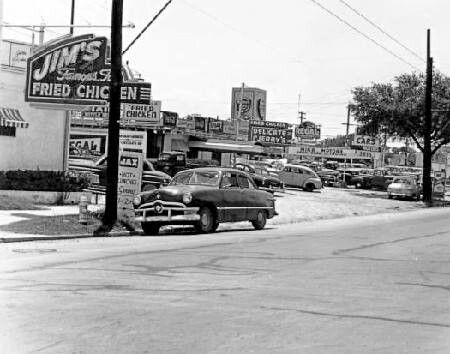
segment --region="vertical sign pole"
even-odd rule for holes
[[[433,59],[430,55],[430,31],[428,28],[427,33],[427,66],[426,77],[425,100],[425,110],[424,133],[424,138],[423,167],[423,201],[427,204],[432,204],[432,183],[431,176],[432,164],[431,157],[432,159],[431,138],[432,114],[431,110],[432,102],[432,75]]]
[[[75,4],[75,0],[72,0],[71,5],[71,13],[70,24],[71,26],[69,32],[72,36],[73,35],[74,29],[74,20]]]
[[[111,76],[109,102],[110,107],[108,132],[107,165],[106,177],[107,181],[106,192],[105,213],[102,221],[102,225],[97,232],[102,233],[109,233],[117,220],[117,195],[118,173],[119,137],[120,125],[119,127],[120,113],[120,107],[122,79],[122,28],[123,6],[123,0],[112,0],[111,30]]]

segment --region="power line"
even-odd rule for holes
[[[339,0],[339,1],[352,11],[369,23],[374,27],[384,34],[389,38],[406,50],[413,55],[425,63],[425,59],[423,58],[418,54],[406,46],[401,43],[401,42],[381,28],[381,27],[372,21],[359,11],[354,8],[345,1],[343,0]]]
[[[317,1],[315,0],[309,0],[311,1],[316,5],[318,6],[331,15],[336,18],[347,26],[349,27],[370,41],[374,44],[390,54],[404,63],[410,66],[415,69],[420,71],[422,69],[420,69],[395,53],[384,46],[363,32],[361,31],[356,27],[352,25],[341,17],[330,10]]]
[[[142,35],[164,11],[170,4],[172,1],[173,0],[168,0],[165,4],[152,19],[141,31],[132,41],[126,48],[122,53],[122,55],[126,53]]]

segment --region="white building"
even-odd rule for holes
[[[65,111],[57,110],[40,109],[32,106],[24,101],[24,93],[26,78],[26,61],[32,51],[29,44],[0,39],[0,166],[0,170],[52,170],[57,171],[65,170],[67,164],[68,148],[69,120]]]

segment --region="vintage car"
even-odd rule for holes
[[[249,175],[245,172],[229,168],[199,168],[179,172],[172,180],[169,186],[149,192],[138,194],[135,198],[134,202],[136,221],[140,222],[144,233],[148,235],[154,235],[158,233],[161,226],[168,225],[193,225],[198,233],[213,233],[220,223],[227,222],[250,221],[257,230],[263,229],[267,220],[276,215],[274,198],[272,194],[258,189]]]
[[[409,199],[419,200],[422,192],[422,188],[416,175],[410,176],[398,176],[394,177],[392,183],[389,184],[387,188],[387,195],[390,200],[395,197],[404,198],[411,198]]]
[[[76,172],[91,172],[95,177],[93,181],[95,185],[106,187],[107,161],[107,155],[103,155],[94,162],[88,163],[87,160],[85,162],[73,159],[69,160],[69,171]],[[142,181],[141,190],[144,191],[155,189],[169,184],[171,177],[167,174],[161,171],[156,170],[151,162],[145,157],[143,161]]]
[[[238,163],[234,165],[235,170],[236,169],[247,172],[253,179],[255,183],[259,189],[264,189],[273,192],[276,190],[283,190],[284,188],[283,182],[277,177],[270,174],[268,170],[262,165],[254,166],[242,163]]]
[[[350,168],[346,169],[337,169],[340,173],[340,180],[344,180],[346,185],[353,186],[358,189],[370,189],[372,186],[373,174],[373,170],[368,169],[356,168]]]
[[[286,186],[290,186],[302,188],[306,191],[311,192],[316,189],[320,189],[323,188],[322,182],[318,175],[312,170],[306,166],[290,164],[286,164],[283,169],[279,174],[281,180]]]

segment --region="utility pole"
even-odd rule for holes
[[[70,34],[73,35],[74,29],[73,24],[74,26],[74,21],[75,5],[75,0],[72,0],[71,3],[71,10],[70,27]]]
[[[432,182],[431,178],[432,162],[431,135],[431,131],[432,113],[431,109],[432,103],[432,83],[433,63],[433,59],[430,55],[430,31],[428,28],[427,33],[427,57],[425,97],[425,110],[424,133],[423,167],[423,200],[425,204],[430,205],[432,202]]]
[[[114,225],[117,221],[117,196],[118,174],[119,142],[119,137],[120,127],[119,123],[120,117],[120,112],[122,77],[121,68],[122,70],[122,30],[123,8],[123,0],[112,0],[111,28],[111,76],[109,102],[110,109],[109,116],[108,134],[107,163],[106,177],[107,181],[106,192],[105,211],[101,227],[94,233],[99,234],[109,233]]]

